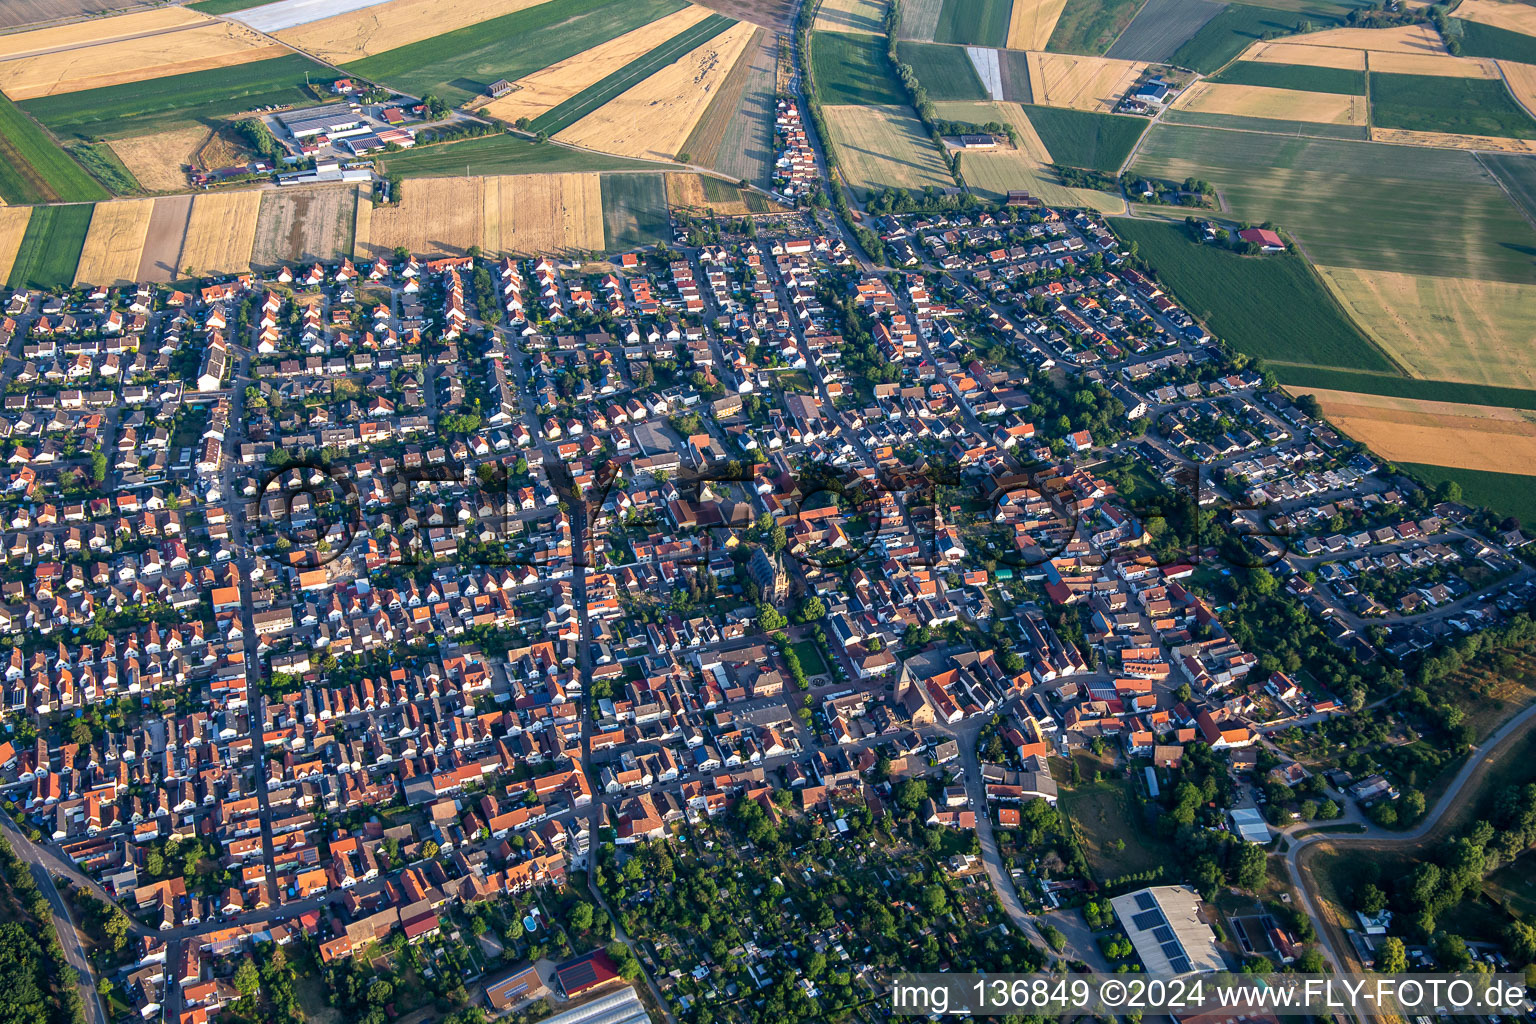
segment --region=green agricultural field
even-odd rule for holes
[[[1363,125],[1343,125],[1264,118],[1185,110],[1166,110],[1162,119],[1163,123],[1222,129],[1231,129],[1325,139],[1364,141],[1369,140],[1369,129]]]
[[[1212,82],[1350,95],[1363,95],[1365,91],[1365,75],[1363,71],[1318,67],[1309,67],[1254,61],[1239,61],[1231,64],[1208,80]]]
[[[1530,283],[1535,279],[1530,256],[1536,252],[1536,231],[1517,211],[1491,174],[1469,152],[1309,138],[1162,124],[1147,131],[1132,169],[1147,176],[1180,181],[1192,175],[1214,184],[1232,217],[1257,222],[1270,220],[1292,233],[1310,258],[1323,265]]]
[[[1380,73],[1370,75],[1371,120],[1376,127],[1526,139],[1536,138],[1536,121],[1515,103],[1502,80]]]
[[[664,175],[622,173],[602,175],[601,190],[606,246],[609,251],[619,251],[670,240],[670,221]]]
[[[886,40],[878,36],[814,31],[810,42],[816,97],[824,105],[905,105],[907,98],[900,84],[895,78],[885,52]]]
[[[1026,105],[1024,110],[1056,164],[1112,172],[1117,171],[1147,127],[1148,120],[1141,118],[1059,108]]]
[[[933,36],[934,41],[940,43],[957,43],[1000,48],[1006,46],[1013,0],[944,0]]]
[[[1467,56],[1477,56],[1508,60],[1521,63],[1536,64],[1536,38],[1498,27],[1454,18],[1454,23],[1462,27],[1460,54]]]
[[[302,105],[316,102],[318,94],[306,89],[306,73],[314,84],[328,83],[337,77],[333,70],[296,53],[271,59],[152,80],[33,99],[20,104],[29,113],[61,136],[73,135],[91,142],[95,137],[120,137],[143,134],[228,116],[266,105]]]
[[[1536,411],[1536,390],[1531,390],[1416,378],[1396,375],[1303,366],[1277,365],[1271,366],[1282,384],[1298,388],[1315,388],[1423,400],[1530,410]]]
[[[106,190],[13,103],[0,93],[0,198],[9,203],[40,203],[52,201],[83,201],[109,198]]]
[[[69,153],[114,195],[120,196],[137,194],[143,191],[141,185],[107,143],[77,145],[70,147]]]
[[[1292,5],[1300,9],[1271,8],[1234,3],[1215,17],[1173,54],[1172,63],[1208,74],[1217,70],[1257,40],[1294,33],[1302,19],[1319,29],[1340,25],[1348,8],[1318,0],[1316,3]]]
[[[531,129],[553,135],[567,128],[616,97],[736,23],[733,19],[718,15],[712,15],[536,118],[530,124]]]
[[[965,49],[961,47],[907,41],[898,44],[898,53],[902,62],[911,65],[930,98],[936,101],[957,100],[986,100],[988,95]]]
[[[683,8],[686,0],[552,0],[546,3],[380,53],[345,65],[346,71],[418,96],[432,93],[451,103],[462,103],[482,93],[489,84],[502,78],[512,81],[558,62]]]
[[[273,0],[200,0],[202,1],[186,5],[195,10],[212,15],[221,15],[264,5]]]
[[[700,175],[700,181],[707,202],[723,205],[742,203],[750,213],[766,213],[772,208],[768,199],[759,193],[707,175]]]
[[[1474,505],[1482,505],[1503,516],[1516,516],[1527,530],[1536,530],[1536,482],[1532,476],[1399,462],[1399,467],[1433,488],[1444,481],[1453,480],[1461,486],[1464,501]]]
[[[1536,220],[1536,156],[1498,153],[1480,153],[1478,159],[1499,180],[1530,219]]]
[[[38,288],[49,289],[67,287],[72,283],[94,208],[91,204],[39,207],[33,211],[11,270],[8,283],[11,288]]]
[[[1145,0],[1067,0],[1046,47],[1047,51],[1095,55],[1103,55],[1135,16]]]
[[[458,142],[422,147],[381,155],[378,162],[381,175],[406,177],[445,177],[552,172],[570,172],[636,169],[660,169],[663,165],[620,158],[566,147],[548,142],[541,144],[509,134],[500,134]]]
[[[1158,220],[1115,218],[1109,224],[1123,240],[1137,244],[1139,256],[1190,313],[1201,319],[1212,333],[1235,349],[1266,360],[1387,372],[1395,368],[1348,318],[1301,255],[1286,254],[1246,257],[1215,246],[1196,243],[1183,223]]]

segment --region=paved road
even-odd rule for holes
[[[53,909],[53,924],[68,963],[83,990],[82,995],[88,1024],[108,1024],[109,1019],[95,986],[95,979],[84,950],[69,904],[54,882],[50,858],[43,849],[28,841],[8,815],[0,815],[0,819],[10,834],[12,847],[20,858],[28,863],[40,890],[44,893]]]

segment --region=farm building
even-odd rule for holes
[[[1258,245],[1263,252],[1277,252],[1284,251],[1285,246],[1283,241],[1277,233],[1270,229],[1258,228],[1249,228],[1237,232],[1240,240]]]
[[[500,98],[510,94],[513,90],[513,85],[508,81],[503,79],[492,83],[488,88],[489,95],[493,98]]]
[[[308,138],[324,134],[336,138],[365,133],[370,130],[355,111],[345,104],[331,104],[285,112],[276,116],[280,123],[296,139]]]

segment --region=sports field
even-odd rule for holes
[[[562,141],[623,156],[656,160],[681,159],[687,139],[759,29],[754,23],[738,22],[702,42],[562,130],[556,137]],[[557,118],[559,107],[546,116]],[[581,96],[572,101],[580,106]]]
[[[681,31],[534,119],[530,126],[534,130],[556,135],[598,109],[709,42],[737,23],[718,15],[711,15]],[[750,37],[752,28],[745,28],[746,37]]]
[[[934,42],[968,44],[995,47],[1007,47],[1010,30],[1010,22],[1013,0],[944,0],[933,35]]]
[[[74,285],[116,285],[136,282],[141,255],[148,230],[154,203],[154,199],[139,199],[95,204],[74,277]]]
[[[539,70],[514,82],[514,91],[485,105],[481,111],[510,123],[523,118],[537,118],[642,58],[677,35],[710,17],[710,11],[695,4],[602,43],[593,48]]]
[[[1532,281],[1531,253],[1536,250],[1536,231],[1517,212],[1494,178],[1469,153],[1381,144],[1302,138],[1159,123],[1147,132],[1132,168],[1140,173],[1179,182],[1192,175],[1212,182],[1234,216],[1257,223],[1272,220],[1292,233],[1312,260],[1330,266],[1520,282]]]
[[[1536,413],[1505,408],[1423,401],[1320,389],[1313,392],[1329,421],[1376,453],[1395,462],[1407,462],[1529,476],[1536,475]]]
[[[937,188],[953,187],[954,182],[931,138],[916,117],[905,107],[847,105],[823,107],[823,111],[840,166],[850,185],[867,193],[887,187],[919,189],[932,185]]]
[[[1066,0],[1046,47],[1053,52],[1092,55],[1102,55],[1133,20],[1145,0]]]
[[[906,41],[898,44],[898,53],[902,62],[912,66],[920,82],[933,100],[985,100],[989,96],[966,49],[964,47]]]
[[[407,177],[452,177],[459,176],[652,168],[651,164],[544,143],[540,144],[508,134],[501,134],[446,144],[422,147],[381,155],[378,165],[383,174]]]
[[[34,99],[22,104],[23,109],[61,136],[113,138],[167,130],[214,118],[221,118],[269,105],[316,103],[318,94],[305,90],[305,73],[318,82],[327,82],[336,77],[333,71],[305,57],[291,54],[236,66],[175,75],[164,78]]]
[[[106,189],[7,98],[0,93],[0,199],[8,203],[38,203],[54,201],[84,201],[108,198]]]
[[[775,156],[773,144],[776,91],[777,36],[765,29],[758,31],[748,43],[746,49],[719,87],[682,147],[694,164],[710,167],[737,180],[765,187],[770,184]]]
[[[601,200],[603,223],[602,237],[607,251],[619,251],[645,245],[651,245],[670,236],[668,206],[665,176],[660,174],[606,174],[601,177]]]
[[[69,287],[73,282],[76,268],[93,213],[93,207],[88,204],[38,207],[33,210],[11,266],[7,284],[13,288],[33,288],[56,289]]]
[[[812,65],[817,97],[825,105],[861,104],[882,105],[902,105],[908,101],[887,60],[884,38],[869,35],[827,32],[813,32],[810,41]]]
[[[1440,76],[1378,73],[1373,69],[1370,74],[1371,117],[1373,125],[1390,129],[1526,139],[1536,139],[1536,121],[1513,102],[1503,82],[1481,78],[1452,78]]]
[[[1120,237],[1139,246],[1139,255],[1152,267],[1161,283],[1217,336],[1235,349],[1270,362],[1391,372],[1394,368],[1387,358],[1358,330],[1331,297],[1302,257],[1286,253],[1248,258],[1213,246],[1195,243],[1183,223],[1163,220],[1115,218],[1109,224]]]
[[[344,64],[347,71],[419,95],[434,93],[450,103],[465,102],[480,94],[497,79],[512,81],[580,53],[683,8],[686,0],[552,0],[475,23],[470,23]]]
[[[1333,92],[1307,92],[1290,88],[1275,88],[1253,85],[1232,85],[1203,81],[1191,85],[1175,100],[1174,109],[1261,118],[1349,125],[1365,125],[1367,121],[1365,96]]]
[[[1108,113],[1114,110],[1120,100],[1146,69],[1146,64],[1089,56],[1030,52],[1027,57],[1033,102],[1042,105]]]
[[[1065,165],[1116,173],[1148,126],[1145,118],[1027,105],[1023,109],[1051,154],[1054,162]]]
[[[1536,279],[1526,283],[1398,273],[1325,266],[1317,269],[1333,294],[1376,344],[1413,375],[1425,379],[1536,389],[1536,352],[1530,341],[1536,334]]]

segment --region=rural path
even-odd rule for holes
[[[61,45],[7,53],[0,57],[0,63],[96,47],[110,43],[127,42],[175,34],[196,28],[203,27],[203,23],[189,23],[138,33],[102,38],[96,38]]]

